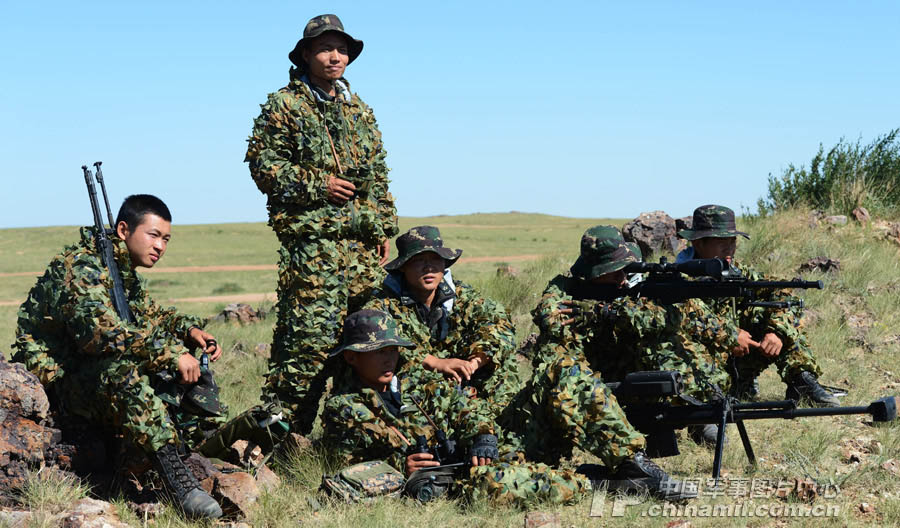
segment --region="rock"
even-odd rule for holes
[[[871,221],[870,215],[867,209],[863,207],[857,207],[852,211],[852,215],[854,219],[858,222],[862,224],[866,224]]]
[[[811,259],[804,263],[798,268],[798,272],[807,272],[816,270],[818,271],[825,272],[840,271],[841,265],[839,259],[833,259],[822,256]]]
[[[689,229],[693,228],[692,227],[693,216],[687,216],[685,217],[675,219],[675,225],[676,233],[682,230]]]
[[[289,450],[296,453],[301,453],[306,451],[312,449],[313,445],[309,439],[297,433],[291,432],[285,440],[285,447]]]
[[[241,472],[223,473],[215,475],[212,495],[220,504],[226,515],[246,517],[260,495],[260,491],[255,479],[251,475]]]
[[[271,354],[271,345],[268,343],[258,343],[254,349],[254,353],[258,356],[264,358],[269,358]]]
[[[164,511],[164,506],[160,503],[151,502],[147,503],[138,503],[130,501],[126,504],[141,520],[154,518]]]
[[[640,248],[643,255],[643,260],[648,261],[655,254],[668,252],[677,253],[681,247],[676,236],[675,220],[661,210],[648,213],[642,213],[636,218],[623,226],[622,233],[625,240],[636,243]]]
[[[25,528],[32,525],[31,521],[32,513],[28,511],[0,511],[0,526],[11,528]]]
[[[860,513],[864,514],[868,514],[872,513],[876,510],[875,509],[873,505],[867,502],[862,502],[858,505],[858,509]]]
[[[532,333],[523,340],[516,353],[527,358],[531,358],[536,344],[539,337],[537,333]]]
[[[676,521],[671,521],[666,524],[666,528],[692,528],[692,522],[685,520],[674,520]]]
[[[497,268],[496,272],[497,276],[501,276],[513,278],[519,276],[520,270],[517,268],[510,265],[502,265]]]
[[[889,222],[880,220],[875,222],[871,225],[881,239],[882,238],[900,245],[900,222]]]
[[[524,528],[561,528],[561,526],[559,514],[555,513],[539,512],[529,512],[525,515],[524,524]]]
[[[230,454],[233,458],[232,459],[237,461],[244,466],[256,467],[263,463],[264,455],[262,449],[257,445],[244,440],[236,440],[230,448]]]
[[[259,321],[265,317],[265,312],[254,310],[250,305],[242,303],[233,303],[226,306],[220,314],[216,315],[214,319],[218,321],[235,321],[243,324],[254,323]]]
[[[185,465],[190,469],[197,479],[197,480],[201,482],[214,476],[221,471],[214,466],[210,460],[197,453],[191,453],[184,461]]]
[[[258,469],[256,473],[256,481],[258,486],[261,491],[271,491],[281,485],[280,477],[271,470],[267,465],[263,464]]]
[[[833,225],[846,225],[848,220],[846,215],[832,215],[824,217],[824,221],[828,224]]]
[[[129,525],[121,521],[114,506],[110,503],[89,498],[85,498],[78,501],[67,513],[63,514],[61,522],[59,526],[63,528],[127,528]]]
[[[881,464],[881,467],[895,476],[900,476],[900,463],[894,459],[890,459]]]

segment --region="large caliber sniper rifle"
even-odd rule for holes
[[[720,475],[726,424],[733,423],[737,426],[745,452],[751,464],[756,465],[756,459],[743,421],[775,418],[790,419],[806,417],[865,414],[871,415],[874,422],[889,422],[897,417],[898,396],[885,397],[864,406],[809,408],[797,408],[797,402],[792,400],[751,402],[743,404],[730,396],[710,403],[701,403],[681,394],[684,388],[680,373],[673,371],[630,372],[622,382],[606,384],[620,401],[630,423],[645,435],[647,440],[647,454],[651,457],[675,456],[679,454],[675,430],[692,425],[713,424],[719,426],[712,472],[713,478],[718,479]],[[685,405],[675,405],[659,402],[663,399],[682,398]]]
[[[101,161],[93,163],[96,170],[96,178],[101,188],[103,195],[110,227],[107,231],[103,224],[102,215],[94,182],[94,175],[85,164],[82,167],[93,214],[95,238],[97,249],[112,281],[112,286],[110,294],[113,305],[119,317],[124,321],[134,323],[135,319],[130,309],[125,291],[122,277],[114,257],[112,242],[109,237],[115,234],[115,224],[112,216],[101,168]]]
[[[693,298],[709,299],[728,298],[739,298],[747,301],[745,305],[778,308],[785,308],[803,305],[802,300],[762,301],[755,300],[761,291],[797,288],[806,289],[823,289],[823,281],[804,281],[798,278],[788,281],[750,281],[726,259],[700,259],[679,263],[669,263],[663,256],[658,263],[635,262],[627,265],[623,270],[626,274],[647,274],[643,280],[621,288],[615,285],[594,283],[571,277],[569,290],[577,300],[587,300],[610,301],[621,297],[646,298],[661,304],[674,304]],[[688,280],[685,276],[692,277],[697,280]]]

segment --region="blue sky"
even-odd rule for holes
[[[585,217],[630,217],[658,208],[681,217],[703,202],[755,208],[756,199],[765,193],[767,175],[810,160],[820,142],[830,146],[842,137],[867,141],[900,125],[900,37],[900,4],[893,2],[445,2],[6,2],[0,18],[0,151],[4,165],[4,196],[0,227],[85,224],[91,220],[80,165],[102,159],[114,209],[125,195],[142,191],[157,194],[169,204],[177,224],[266,220],[265,205],[243,162],[248,132],[266,94],[286,84],[290,52],[311,15],[336,12],[352,35],[365,41],[364,53],[346,71],[352,86],[374,110],[384,136],[399,213],[406,216],[521,211]]]

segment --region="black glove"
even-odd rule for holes
[[[615,316],[615,311],[610,309],[608,304],[604,302],[592,301],[568,301],[563,303],[572,309],[572,317],[574,320],[573,325],[581,327],[589,327],[595,325],[601,321],[610,320]]]
[[[495,460],[499,458],[498,441],[497,436],[493,434],[482,434],[475,437],[473,444],[470,450],[470,456]]]

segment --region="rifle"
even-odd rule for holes
[[[437,426],[415,397],[411,397],[412,401],[434,429],[436,445],[429,446],[425,437],[420,434],[416,439],[416,444],[409,446],[408,453],[430,453],[435,461],[442,465],[417,470],[408,478],[404,488],[404,493],[420,502],[428,502],[445,494],[462,470],[468,466],[469,462],[463,460],[456,448],[456,441],[448,439],[446,433]]]
[[[823,289],[823,281],[804,281],[798,278],[788,281],[750,281],[727,260],[718,258],[693,260],[682,263],[670,263],[662,256],[659,263],[636,262],[627,264],[623,270],[626,274],[648,274],[645,279],[635,284],[631,283],[622,288],[609,284],[598,284],[572,277],[567,291],[572,292],[576,300],[588,300],[611,301],[620,297],[647,298],[661,304],[680,303],[692,298],[712,299],[727,298],[739,298],[747,300],[747,305],[775,308],[803,307],[802,300],[766,301],[755,300],[759,290],[796,288],[807,289]],[[699,280],[684,279],[685,275]]]
[[[94,222],[96,247],[107,270],[112,282],[110,294],[114,308],[121,319],[130,323],[136,323],[134,316],[131,312],[125,292],[121,274],[114,257],[112,244],[109,238],[110,234],[114,233],[115,227],[100,166],[102,162],[94,162],[97,172],[97,178],[102,190],[110,226],[109,231],[104,227],[92,173],[85,164],[82,167],[91,205]]]
[[[723,450],[726,424],[733,423],[737,426],[745,452],[751,465],[756,465],[756,459],[743,421],[774,418],[791,419],[806,417],[864,414],[870,414],[875,422],[889,422],[897,417],[898,396],[884,397],[864,406],[845,406],[814,408],[797,408],[797,402],[792,400],[752,402],[743,403],[732,397],[726,397],[710,403],[702,403],[682,394],[683,386],[680,373],[673,371],[650,371],[627,374],[623,381],[606,384],[621,402],[630,423],[647,436],[647,456],[654,457],[674,456],[679,454],[675,430],[692,425],[714,424],[719,426],[712,472],[713,479],[719,480]],[[681,397],[687,405],[674,405],[667,403],[650,403],[638,398],[654,398]]]

